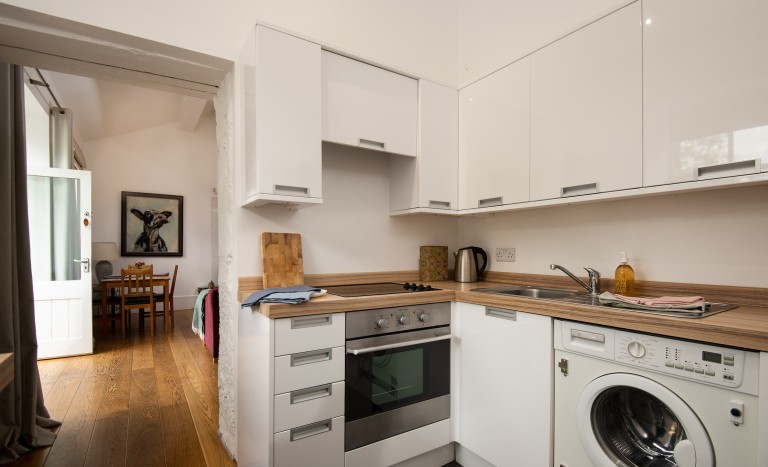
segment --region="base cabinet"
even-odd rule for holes
[[[551,318],[512,310],[500,309],[458,302],[458,329],[453,329],[459,341],[459,439],[461,445],[495,466],[540,466],[551,465],[552,433],[552,372],[551,365],[553,350]]]
[[[290,467],[304,465],[335,467],[344,465],[344,409],[345,391],[344,376],[345,314],[339,313],[270,320],[257,311],[240,309],[238,323],[238,444],[237,461],[240,466]]]

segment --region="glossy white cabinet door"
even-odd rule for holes
[[[768,3],[764,0],[743,0],[728,2],[713,0],[643,0],[643,25],[644,184],[648,186],[768,171],[768,49]]]
[[[418,155],[416,159],[408,157],[390,157],[390,207],[393,212],[416,208],[425,208],[451,210],[458,210],[458,91],[424,80],[419,80],[418,107],[419,120]]]
[[[522,202],[529,200],[530,98],[530,73],[529,58],[524,58],[464,88],[459,91],[459,199],[460,209],[470,209]]]
[[[243,177],[244,194],[243,205],[258,206],[271,202],[322,203],[321,130],[321,53],[319,45],[258,25],[250,35],[241,54],[243,86],[245,151]]]
[[[363,63],[331,52],[322,51],[322,140],[330,142],[416,157],[417,142],[417,80]]]
[[[460,379],[460,444],[496,466],[551,466],[552,400],[553,381],[552,358],[553,351],[552,332],[552,320],[548,317],[463,303],[459,303]]]
[[[531,201],[639,187],[642,183],[642,118],[641,19],[640,2],[636,2],[560,40],[531,55]]]

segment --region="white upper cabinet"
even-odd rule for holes
[[[417,144],[417,80],[326,51],[322,51],[322,140],[330,142],[416,157]]]
[[[637,2],[571,34],[533,54],[531,60],[531,201],[634,188],[642,186],[642,67],[641,8]]]
[[[459,97],[459,208],[463,210],[496,206],[529,201],[530,103],[530,67],[528,58],[524,58],[460,90]]]
[[[321,51],[319,45],[258,25],[250,35],[240,55],[244,113],[244,117],[243,206],[256,206],[276,202],[302,204],[322,203],[321,132]]]
[[[390,156],[390,209],[394,213],[411,209],[437,209],[455,212],[458,206],[458,92],[453,89],[420,79],[418,97],[419,130],[417,158],[397,156]]]
[[[643,0],[643,24],[644,184],[648,186],[755,173],[768,170],[768,26],[768,2],[764,0],[744,0],[723,2],[718,0]]]

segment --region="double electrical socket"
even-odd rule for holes
[[[495,248],[495,257],[497,262],[515,262],[515,248]]]

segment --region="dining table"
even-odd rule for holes
[[[107,310],[109,295],[111,290],[119,290],[121,286],[121,279],[119,275],[110,275],[100,279],[102,307],[102,318],[103,332],[106,337],[108,330],[108,315]],[[153,286],[158,287],[162,287],[163,291],[164,319],[164,324],[165,334],[169,333],[170,327],[168,324],[170,299],[169,295],[170,275],[168,272],[163,274],[153,274],[152,279]],[[154,309],[150,311],[154,314]]]

